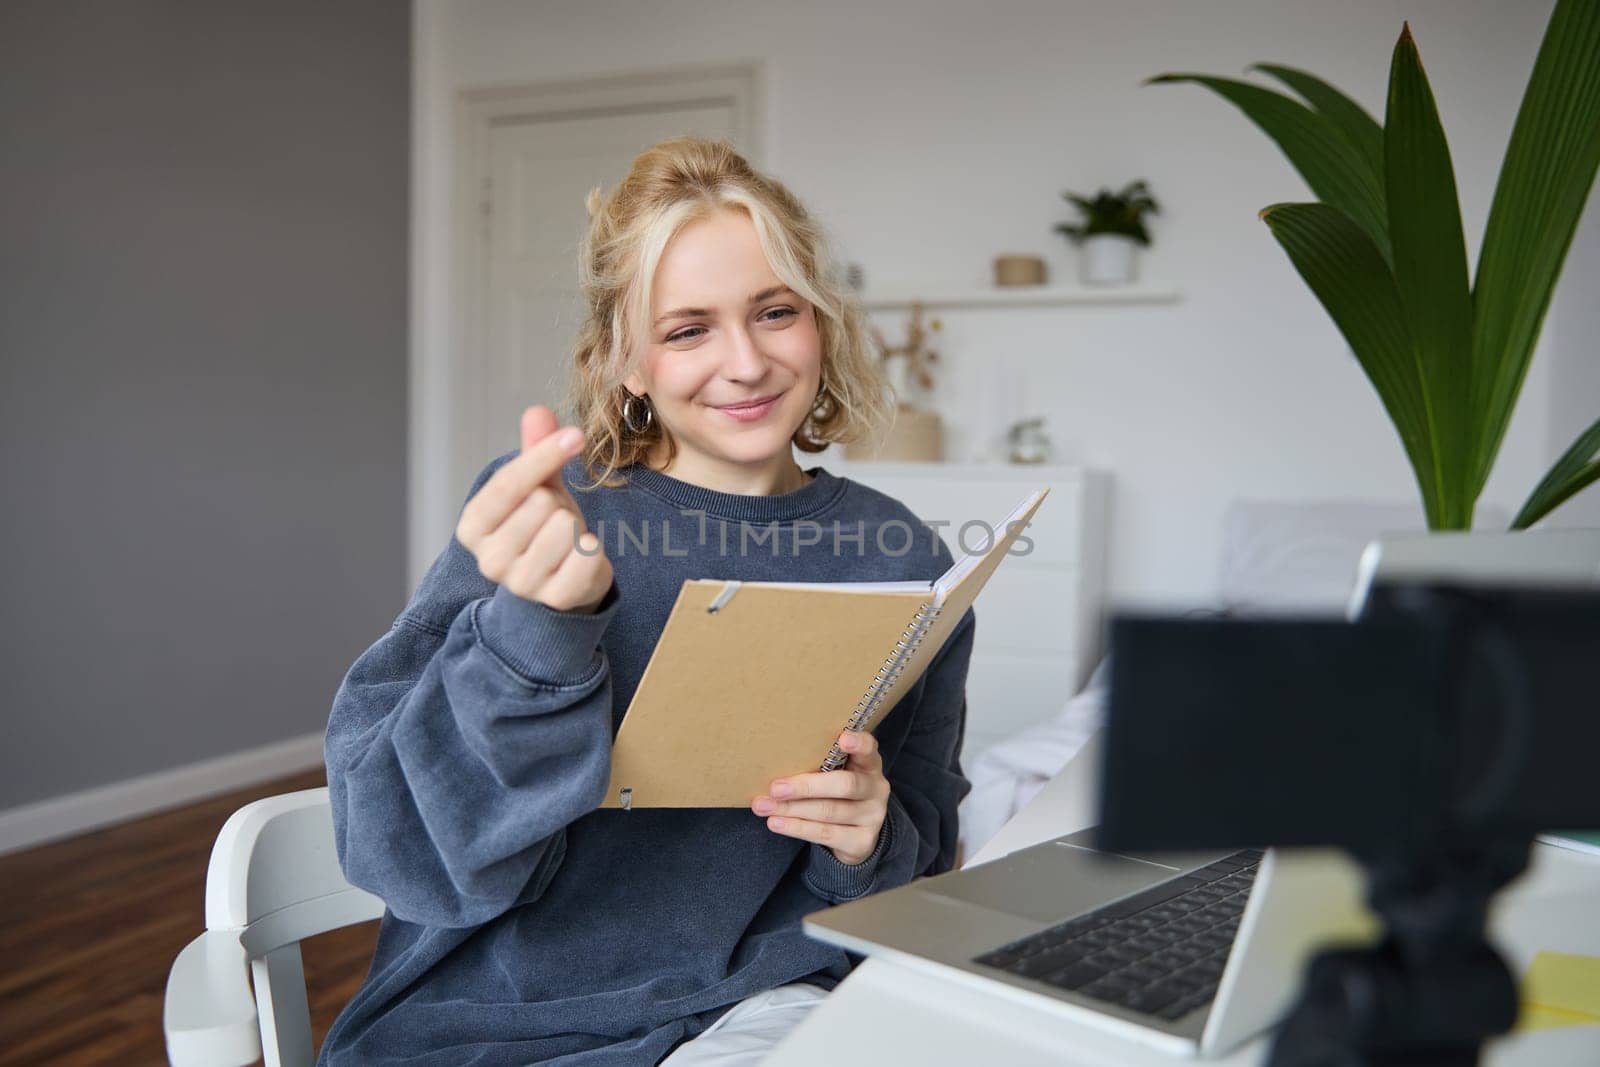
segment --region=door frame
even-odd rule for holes
[[[597,116],[710,103],[730,105],[735,117],[735,136],[741,152],[756,167],[764,167],[767,95],[764,63],[753,61],[728,64],[677,66],[594,76],[464,88],[454,95],[452,113],[449,237],[442,250],[449,269],[444,284],[443,329],[428,330],[427,308],[413,308],[412,380],[413,392],[408,449],[410,460],[408,595],[450,538],[467,482],[488,460],[486,431],[473,417],[483,409],[486,369],[483,348],[487,268],[486,217],[490,171],[490,138],[495,125],[586,114]],[[416,277],[438,279],[425,262],[427,242],[418,241]],[[414,287],[414,300],[426,301],[425,283]],[[416,210],[426,207],[421,195]]]

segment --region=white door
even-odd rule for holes
[[[518,415],[530,403],[545,403],[566,419],[563,404],[580,315],[578,248],[586,225],[585,196],[598,184],[609,190],[625,176],[634,157],[654,143],[683,134],[725,138],[738,147],[738,106],[731,101],[721,100],[609,113],[534,115],[523,121],[496,121],[488,135],[481,312],[481,387],[476,420],[482,439],[466,460],[462,493],[486,460],[518,446]]]

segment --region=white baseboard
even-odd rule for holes
[[[10,809],[0,812],[0,855],[101,828],[322,765],[324,733],[318,732],[276,743]]]

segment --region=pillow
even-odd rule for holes
[[[1229,614],[1343,613],[1352,590],[1360,556],[1368,543],[1385,533],[1422,531],[1427,528],[1420,501],[1398,502],[1346,499],[1296,501],[1236,499],[1225,510],[1218,595]],[[1503,509],[1483,505],[1477,512],[1480,526],[1504,528],[1508,521]]]

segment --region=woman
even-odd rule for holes
[[[540,406],[523,413],[521,450],[494,459],[473,484],[453,537],[391,629],[354,663],[335,697],[325,748],[337,845],[347,878],[386,901],[373,968],[326,1038],[321,1064],[752,1064],[852,967],[844,951],[805,938],[798,923],[803,914],[953,866],[957,805],[970,787],[958,766],[974,620],[969,610],[921,679],[870,733],[843,733],[844,768],[780,779],[747,810],[596,810],[608,785],[610,744],[684,579],[872,581],[934,578],[953,562],[941,541],[898,501],[817,467],[801,470],[792,453],[878,432],[886,415],[882,381],[864,345],[859,313],[841,297],[814,222],[789,192],[720,143],[681,138],[650,148],[609,196],[591,193],[582,267],[587,310],[573,365],[572,428]],[[922,531],[909,552],[903,534],[877,538],[885,524]]]

